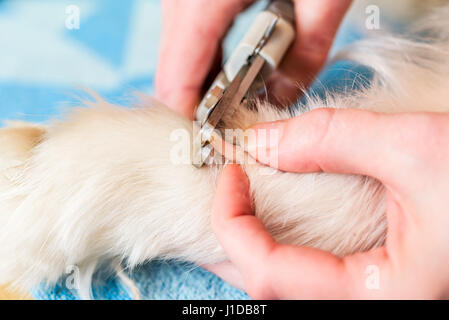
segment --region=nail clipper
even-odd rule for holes
[[[213,146],[212,139],[217,139],[216,130],[218,125],[225,114],[232,113],[235,107],[239,106],[249,94],[265,89],[263,79],[267,79],[272,72],[278,67],[287,51],[295,39],[295,19],[293,3],[289,0],[275,0],[263,11],[259,14],[246,34],[227,61],[200,103],[196,111],[196,119],[200,125],[199,134],[194,142],[194,150],[193,165],[198,168],[213,162],[215,148]]]

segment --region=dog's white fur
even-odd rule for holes
[[[135,109],[119,108],[99,99],[94,103],[88,103],[89,107],[72,110],[65,119],[46,126],[17,123],[0,130],[0,283],[13,283],[26,288],[44,280],[55,282],[70,265],[78,265],[89,279],[97,263],[111,259],[122,261],[131,267],[154,258],[175,258],[201,264],[218,262],[227,259],[211,229],[210,217],[215,185],[221,166],[207,167],[199,170],[188,164],[175,165],[169,160],[175,141],[171,140],[172,131],[181,128],[192,132],[192,123],[163,106],[145,101]],[[281,242],[315,247],[330,251],[340,256],[382,245],[386,234],[384,190],[378,182],[368,177],[328,174],[298,174],[278,172],[260,165],[247,165],[245,169],[249,177],[257,215],[277,240]],[[321,99],[310,97],[297,113],[321,107],[356,108],[386,112],[421,111],[449,111],[449,7],[443,7],[435,16],[426,19],[419,32],[426,31],[426,41],[414,41],[398,37],[384,36],[359,43],[339,54],[339,58],[352,59],[375,70],[375,78],[369,88],[331,96]],[[291,117],[290,113],[261,104],[257,113],[240,107],[237,113],[225,120],[226,127],[245,128],[255,123]]]

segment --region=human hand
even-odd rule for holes
[[[278,156],[277,166],[280,170],[295,172],[323,172],[366,175],[378,179],[386,188],[386,212],[388,224],[387,240],[383,247],[341,258],[317,249],[279,244],[273,239],[253,213],[248,188],[250,183],[238,165],[226,165],[219,180],[213,209],[212,226],[231,262],[206,267],[231,283],[247,291],[252,298],[265,299],[342,298],[346,299],[389,298],[448,298],[449,288],[449,156],[449,114],[423,113],[385,114],[356,110],[319,109],[293,119],[258,125],[254,129],[278,129],[280,134],[280,142],[271,148]],[[373,289],[366,285],[368,265],[378,269],[379,287]],[[267,159],[257,156],[266,153],[266,147],[256,145],[251,152],[261,163],[267,163]]]
[[[188,117],[193,118],[194,109],[198,102],[202,87],[207,76],[215,63],[221,64],[220,44],[236,15],[255,1],[253,0],[162,0],[163,25],[162,40],[158,68],[155,79],[156,97],[163,102]],[[294,0],[297,23],[296,39],[282,63],[279,69],[267,85],[272,95],[286,98],[291,101],[299,92],[298,82],[304,87],[309,84],[326,61],[328,52],[339,25],[352,0]]]

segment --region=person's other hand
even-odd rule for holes
[[[199,101],[200,92],[209,73],[215,62],[221,63],[220,44],[236,15],[255,1],[252,0],[162,0],[162,40],[157,71],[155,80],[156,98],[190,118],[193,118],[194,109]],[[299,94],[298,82],[303,87],[307,86],[326,61],[328,52],[339,25],[352,1],[348,0],[294,0],[295,5],[297,32],[296,39],[285,59],[268,86],[273,96],[281,96],[289,100],[293,100],[290,96]]]
[[[271,298],[441,298],[448,297],[449,281],[449,151],[449,114],[423,113],[385,114],[354,110],[319,109],[289,120],[259,125],[255,129],[277,129],[281,133],[279,142],[270,150],[278,154],[277,166],[280,170],[300,173],[321,172],[365,175],[378,179],[386,188],[386,210],[388,229],[386,242],[383,247],[341,258],[317,249],[280,244],[274,240],[254,214],[248,191],[249,182],[239,165],[227,165],[219,179],[213,208],[212,227],[231,262],[206,267],[232,284],[245,290],[254,298],[264,299]],[[253,149],[252,155],[265,154],[266,147],[261,146]],[[378,276],[378,287],[369,286],[370,276]],[[268,161],[263,158],[257,157],[263,163]]]

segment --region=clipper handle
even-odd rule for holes
[[[201,121],[206,118],[210,109],[218,100],[225,89],[234,78],[243,65],[247,63],[247,59],[253,54],[268,27],[272,24],[275,19],[278,19],[272,34],[259,53],[266,62],[262,72],[263,79],[268,78],[272,71],[277,68],[286,52],[294,40],[295,36],[295,20],[294,7],[291,0],[276,0],[271,2],[267,9],[259,14],[250,29],[234,51],[229,59],[224,66],[222,71],[217,77],[196,110],[196,118]],[[254,83],[252,89],[256,90],[263,86],[263,81],[258,81],[258,83]]]
[[[262,75],[265,79],[271,72],[278,67],[288,49],[294,40],[295,36],[295,25],[294,4],[289,0],[275,0],[268,7],[257,16],[254,22],[229,59],[225,64],[223,69],[229,82],[232,81],[241,68],[247,61],[248,57],[252,55],[265,31],[275,19],[278,19],[273,32],[266,44],[260,50],[259,55],[263,57],[266,62]]]

